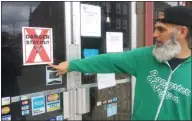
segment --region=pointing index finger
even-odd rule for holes
[[[59,66],[51,64],[47,64],[54,69],[59,70]]]

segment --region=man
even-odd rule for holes
[[[188,46],[188,44],[192,36],[191,31],[192,33],[192,10],[181,6],[166,8],[164,11],[160,13],[157,21],[155,25],[154,37],[156,40],[156,45],[149,47],[138,48],[127,52],[108,54],[104,54],[84,59],[75,60],[68,62],[67,61],[63,62],[58,65],[48,64],[53,68],[58,70],[57,76],[72,71],[98,73],[129,73],[137,78],[136,84],[135,93],[134,109],[132,117],[133,120],[191,120],[191,76],[191,51]]]

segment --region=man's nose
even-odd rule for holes
[[[153,36],[154,40],[155,39],[160,35],[155,31],[154,31]]]

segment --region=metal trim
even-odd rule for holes
[[[70,98],[69,95],[70,92],[64,92],[63,95],[64,98],[63,103],[63,115],[64,119],[66,119],[70,117],[70,104],[69,106],[70,102]]]
[[[137,47],[137,21],[136,6],[136,2],[131,2],[130,8],[131,18],[131,25],[130,23],[131,27],[130,26],[131,29],[131,49],[133,49]]]
[[[126,78],[124,79],[116,80],[116,84],[129,83],[131,83],[131,79],[130,78]],[[94,83],[90,84],[85,84],[80,86],[80,88],[88,88],[97,87],[99,85],[97,83]]]

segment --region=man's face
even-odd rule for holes
[[[158,61],[160,62],[164,62],[169,60],[175,57],[176,57],[176,55],[180,52],[181,48],[179,43],[176,38],[177,38],[176,36],[176,32],[173,25],[169,24],[165,24],[160,22],[157,22],[155,26],[155,31],[153,35],[154,39],[156,40],[155,47],[153,51],[153,54]]]

